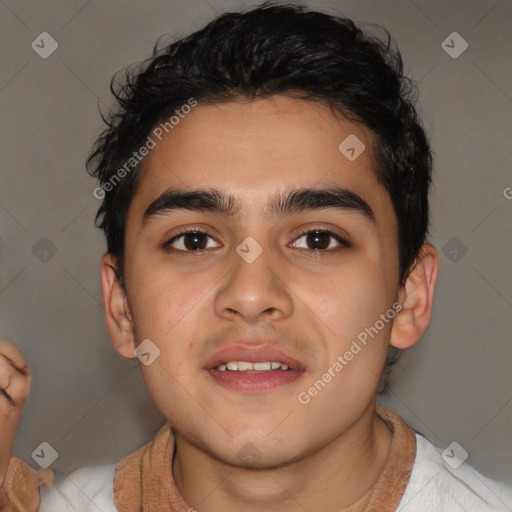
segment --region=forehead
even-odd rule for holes
[[[372,148],[373,136],[366,127],[337,116],[325,104],[282,96],[274,96],[270,98],[251,101],[238,101],[196,106],[166,133],[146,157],[131,209],[142,215],[144,208],[164,191],[170,189],[219,188],[240,198],[247,205],[262,206],[270,193],[300,188],[343,187],[363,197],[377,211],[390,207],[390,199],[377,178]]]

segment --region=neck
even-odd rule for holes
[[[202,512],[225,511],[261,511],[262,507],[271,512],[286,512],[302,509],[311,512],[333,512],[348,507],[362,497],[373,486],[384,466],[390,449],[392,435],[385,423],[375,412],[375,402],[372,402],[348,429],[320,449],[295,462],[279,467],[257,469],[234,466],[220,461],[189,443],[176,432],[176,450],[172,471],[176,485],[185,501]]]

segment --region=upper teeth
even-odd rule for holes
[[[284,364],[277,362],[257,362],[253,363],[244,361],[232,361],[225,364],[220,364],[217,369],[221,371],[225,371],[226,369],[232,371],[265,371],[278,369],[285,370],[289,368],[286,364]]]

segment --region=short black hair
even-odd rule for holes
[[[114,74],[110,86],[118,107],[102,117],[108,126],[95,142],[87,161],[88,171],[99,179],[103,200],[96,217],[96,225],[106,233],[107,251],[116,257],[118,277],[124,288],[124,244],[127,213],[137,188],[137,180],[144,160],[138,162],[116,182],[112,181],[131,157],[146,141],[154,127],[171,116],[192,98],[200,105],[245,99],[250,100],[284,94],[301,99],[322,102],[347,119],[363,124],[372,132],[376,142],[373,148],[377,177],[389,194],[397,217],[399,259],[397,263],[401,284],[427,238],[429,217],[428,194],[431,179],[432,157],[428,141],[414,106],[416,89],[411,79],[404,75],[402,57],[386,29],[387,41],[366,35],[350,19],[310,10],[300,5],[277,5],[270,1],[250,10],[222,14],[199,31],[169,44],[156,44],[151,58],[139,68],[125,70],[122,82]],[[390,348],[379,392],[384,393],[389,387],[389,370],[398,359],[400,351]]]

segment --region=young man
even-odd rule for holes
[[[420,339],[429,324],[438,269],[437,250],[426,242],[431,159],[428,143],[410,100],[399,53],[367,37],[350,21],[298,8],[265,4],[249,12],[225,14],[200,31],[156,52],[146,69],[131,77],[117,95],[120,108],[95,146],[89,162],[100,183],[94,194],[104,199],[97,216],[109,247],[102,260],[102,282],[107,326],[115,349],[126,358],[140,358],[143,377],[154,401],[168,422],[150,443],[116,464],[79,469],[57,485],[38,488],[37,475],[9,452],[31,377],[21,354],[8,344],[3,344],[6,401],[1,404],[7,415],[2,460],[5,477],[0,504],[8,511],[241,511],[504,511],[512,508],[512,493],[464,464],[454,470],[444,463],[439,450],[392,411],[375,405],[378,391],[385,388],[385,367],[394,361],[393,349],[408,349]]]

